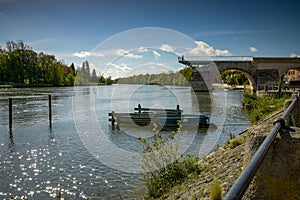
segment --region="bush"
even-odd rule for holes
[[[189,177],[194,177],[199,174],[200,174],[201,170],[199,165],[198,162],[198,158],[195,156],[187,156],[182,160],[177,160],[172,163],[161,169],[156,171],[143,174],[143,177],[146,184],[146,186],[148,190],[147,197],[159,198],[160,197],[167,192],[174,186],[181,183]]]
[[[280,98],[262,96],[258,96],[249,94],[244,94],[244,98],[242,102],[243,108],[249,114],[251,119],[251,123],[255,123],[264,118],[271,113],[282,108],[286,99],[290,98],[290,95],[285,95]]]
[[[156,127],[154,128],[155,134],[155,138],[151,142],[147,142],[144,138],[139,138],[140,141],[144,146],[142,154],[142,165],[145,171],[142,175],[144,179],[145,184],[148,190],[146,198],[157,198],[168,192],[172,187],[183,182],[189,177],[193,177],[201,173],[201,169],[198,163],[198,157],[189,155],[182,158],[180,158],[180,153],[178,149],[178,143],[170,140],[176,140],[175,135],[177,133],[180,137],[181,131],[173,132],[166,136],[163,136],[160,132],[156,132]]]

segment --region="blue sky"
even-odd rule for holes
[[[260,56],[283,57],[300,55],[300,28],[299,24],[300,14],[300,2],[296,0],[276,1],[259,1],[255,0],[249,1],[238,0],[234,1],[211,1],[193,0],[189,1],[167,0],[78,0],[0,0],[0,43],[3,47],[5,42],[11,40],[22,40],[36,51],[42,51],[54,55],[68,64],[74,63],[78,67],[88,56],[92,56],[91,52],[116,35],[132,29],[146,27],[155,27],[167,29],[186,35],[195,41],[195,49],[203,48],[210,55]],[[160,51],[163,44],[172,48],[167,39],[156,46]],[[132,41],[119,38],[114,42],[123,43],[131,43]],[[161,58],[152,51],[153,60]],[[115,43],[116,50],[131,50],[124,47],[118,49]],[[98,58],[105,58],[100,52]],[[106,64],[111,62],[105,60]]]

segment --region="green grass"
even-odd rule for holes
[[[243,109],[249,114],[251,119],[251,123],[255,123],[263,119],[271,113],[275,111],[280,110],[284,105],[286,99],[290,98],[290,96],[289,95],[285,95],[280,98],[262,96],[258,96],[250,94],[244,94],[244,98],[242,102],[243,106]]]
[[[159,198],[160,197],[167,193],[170,189],[176,185],[183,183],[186,179],[196,177],[201,171],[200,165],[198,163],[198,157],[194,156],[187,156],[182,160],[177,160],[163,168],[159,170],[148,173],[143,174],[144,179],[148,192],[145,197],[145,199]]]

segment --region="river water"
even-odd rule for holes
[[[60,192],[65,199],[90,199],[141,198],[144,190],[137,157],[142,148],[136,137],[152,138],[152,131],[143,130],[138,127],[126,128],[119,130],[114,129],[108,121],[108,113],[113,110],[117,112],[131,112],[140,103],[142,107],[175,108],[178,104],[184,113],[196,113],[203,112],[209,114],[212,122],[217,125],[217,130],[191,130],[184,135],[185,145],[182,149],[182,154],[194,154],[202,157],[219,145],[224,144],[229,137],[229,133],[236,135],[249,126],[249,119],[241,110],[241,101],[243,97],[243,91],[215,90],[210,93],[194,94],[189,87],[146,85],[115,85],[98,87],[92,86],[79,87],[47,88],[0,89],[0,199],[8,199],[13,196],[18,197],[25,196],[31,199],[55,199]],[[8,98],[13,98],[13,127],[10,132],[8,125]],[[48,112],[48,94],[52,95],[52,110],[53,114],[52,127],[49,127]]]

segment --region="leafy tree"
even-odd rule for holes
[[[1,48],[0,50],[0,81],[8,81],[8,76],[7,72],[8,74],[7,66],[8,58],[6,53],[5,55],[5,53]]]
[[[227,70],[223,72],[222,71],[221,76],[222,80],[224,80],[226,81],[228,85],[245,85],[249,84],[249,82],[248,80],[242,72],[235,70]]]
[[[114,83],[110,75],[109,77],[105,79],[105,84],[108,85],[112,85]]]
[[[190,81],[192,76],[192,68],[191,67],[187,67],[183,69],[178,72],[188,81]]]
[[[98,81],[98,83],[99,85],[104,84],[105,84],[105,79],[103,75],[101,75]]]
[[[53,55],[48,55],[43,53],[39,53],[39,54],[32,50],[21,40],[16,42],[12,41],[6,42],[6,46],[0,49],[0,82],[6,82],[22,84],[35,84],[39,83],[50,84],[57,86],[61,86],[65,84],[66,76],[71,76],[67,73],[64,73],[67,66],[60,62],[56,60]],[[70,81],[71,77],[68,77],[68,84]],[[72,66],[74,67],[73,74],[76,67]]]

